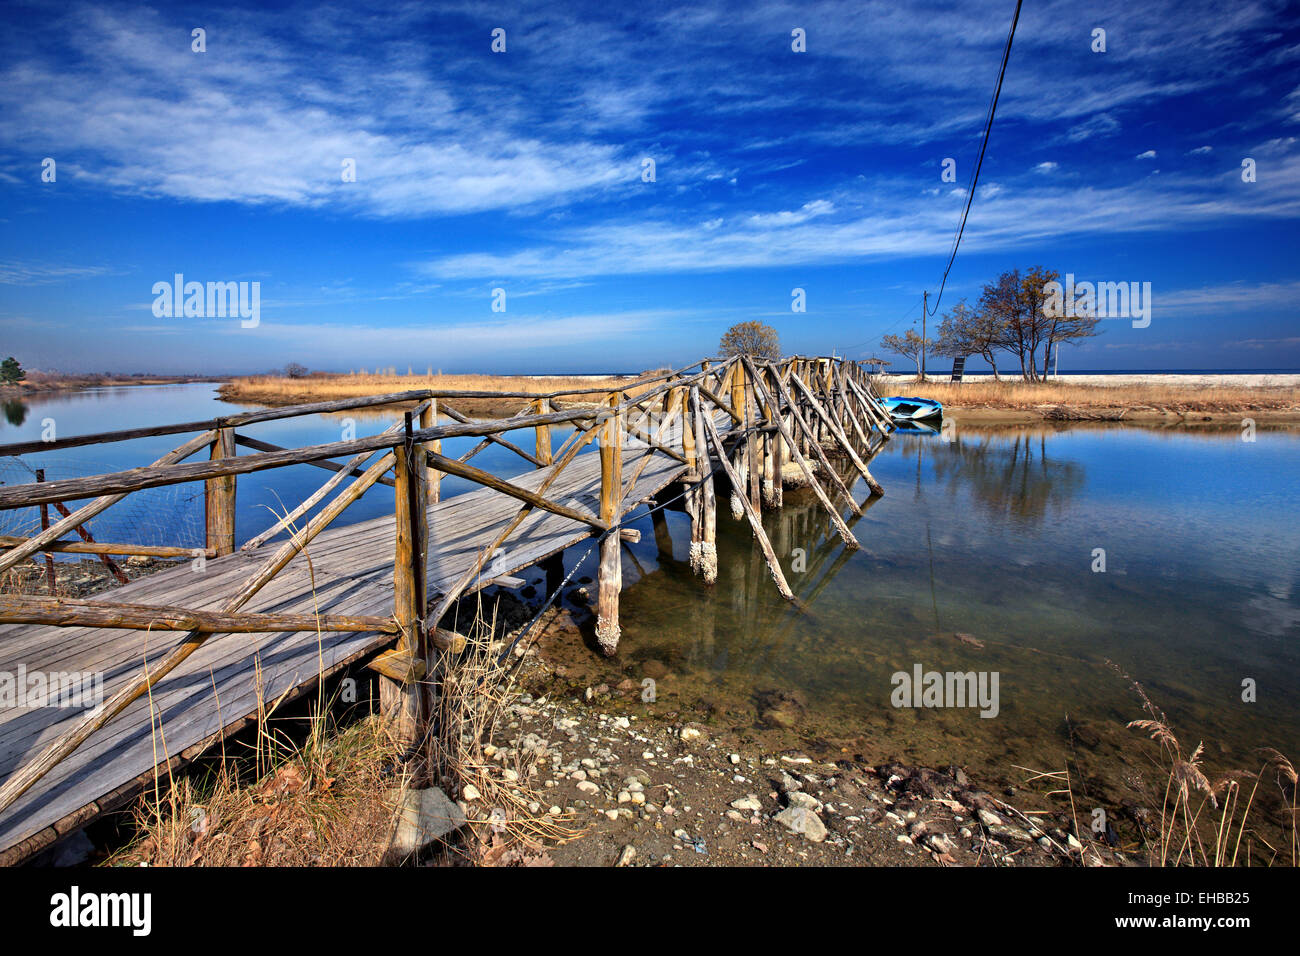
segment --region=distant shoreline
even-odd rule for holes
[[[229,380],[229,376],[111,376],[97,375],[45,377],[26,380],[15,384],[0,384],[0,397],[7,399],[21,398],[26,395],[65,391],[77,391],[103,387],[149,386],[179,384],[189,384],[201,382],[223,382]]]

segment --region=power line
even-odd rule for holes
[[[948,262],[944,272],[934,308],[928,314],[933,315],[937,312],[947,279],[959,247],[975,193],[976,188],[1005,74],[1023,0],[1018,0],[1006,42],[997,83],[988,110],[978,159],[967,191],[965,207],[954,241]]]
[[[923,299],[919,299],[913,303],[905,313],[890,326],[883,331],[881,335],[889,334],[911,315],[913,310],[922,303]],[[853,349],[877,340],[879,336],[843,347],[846,356]]]

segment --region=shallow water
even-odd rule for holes
[[[1139,679],[1190,750],[1203,738],[1211,766],[1259,770],[1261,745],[1300,757],[1300,592],[1300,506],[1293,494],[1300,467],[1300,437],[1291,431],[1260,432],[1255,443],[1242,442],[1238,430],[1216,432],[1110,427],[959,429],[951,444],[936,436],[896,436],[870,466],[887,491],[852,526],[864,549],[848,553],[806,492],[764,518],[787,578],[809,608],[801,615],[778,596],[746,527],[720,508],[720,579],[710,595],[686,566],[689,524],[684,514],[669,512],[657,538],[649,520],[624,572],[622,668],[633,679],[650,659],[669,670],[663,693],[688,716],[762,729],[762,712],[784,698],[796,732],[870,755],[936,765],[955,763],[1007,774],[1012,765],[1061,770],[1066,760],[1096,753],[1096,772],[1130,761],[1137,734],[1123,725],[1143,715],[1140,700],[1116,669]],[[983,718],[975,708],[896,708],[892,676],[920,665],[924,671],[999,673],[998,715]],[[1242,702],[1242,681],[1257,683],[1257,702]],[[1105,549],[1105,571],[1094,571],[1094,549]],[[970,634],[983,648],[955,638]]]
[[[1264,745],[1300,758],[1300,532],[1300,504],[1293,493],[1300,470],[1300,434],[1261,430],[1250,444],[1237,431],[1061,426],[957,430],[956,440],[899,434],[871,463],[887,493],[850,522],[863,550],[846,551],[810,493],[786,491],[786,508],[763,517],[788,579],[807,607],[800,613],[779,597],[747,528],[719,499],[719,581],[710,590],[688,569],[689,522],[679,510],[631,520],[643,539],[625,549],[621,650],[611,662],[579,648],[575,671],[594,682],[659,677],[659,712],[671,711],[755,736],[771,736],[774,707],[787,725],[774,732],[868,755],[934,765],[956,763],[1007,776],[1015,765],[1058,770],[1066,764],[1111,780],[1142,763],[1125,722],[1143,716],[1139,700],[1115,668],[1141,681],[1189,749],[1204,739],[1211,767],[1258,770]],[[109,388],[46,396],[3,410],[0,443],[38,438],[50,418],[60,436],[233,414],[245,407],[218,401],[211,384]],[[133,494],[89,525],[99,540],[196,546],[202,543],[202,488],[190,484]],[[974,708],[903,708],[892,704],[893,674],[922,670],[998,673],[998,716],[983,719]],[[297,466],[238,478],[237,535],[240,541],[260,531],[329,478],[320,468]],[[50,480],[138,466],[158,458],[186,436],[164,437],[23,456],[28,467],[44,467]],[[347,414],[263,423],[241,431],[289,447],[340,439]],[[344,524],[392,512],[392,489],[374,487],[339,520]],[[514,454],[493,446],[474,462],[501,475],[525,470]],[[0,513],[0,534],[28,534],[39,518],[30,510]],[[351,414],[361,435],[373,433],[397,418],[390,412]],[[0,481],[29,482],[32,474],[12,459],[0,459]],[[443,443],[453,457],[477,443],[468,437]],[[444,496],[473,487],[459,479],[444,478]],[[1242,702],[1244,679],[1257,682],[1257,702]],[[565,555],[570,568],[590,549],[583,543]],[[1096,549],[1105,549],[1105,572],[1094,571]],[[593,554],[575,578],[595,574]],[[513,437],[531,450],[531,431]],[[982,648],[954,637],[969,634]]]
[[[0,421],[0,444],[38,440],[51,420],[57,437],[211,419],[263,408],[220,401],[213,383],[172,385],[108,387],[73,392],[41,394],[22,403],[6,403]],[[203,486],[200,482],[135,492],[87,525],[97,540],[196,547],[204,543]],[[192,436],[180,434],[23,455],[21,464],[13,458],[0,458],[0,483],[13,484],[34,481],[31,469],[45,468],[47,480],[84,476],[148,465]],[[238,476],[235,532],[238,542],[257,535],[302,501],[331,476],[328,472],[307,464]],[[359,410],[329,415],[312,415],[239,427],[239,432],[287,448],[342,440],[349,419],[358,437],[376,433],[401,418],[399,410]],[[392,488],[375,485],[338,520],[348,524],[394,512]],[[474,465],[501,474],[517,474],[532,466],[501,446],[491,445],[473,458]],[[39,526],[39,514],[31,508],[0,513],[0,534],[26,535]],[[443,453],[458,457],[478,443],[476,438],[445,439]],[[462,479],[444,475],[441,487],[446,498],[476,486]],[[505,435],[528,452],[535,446],[532,430]],[[555,446],[569,433],[562,428],[551,429]],[[188,460],[202,461],[202,451]]]

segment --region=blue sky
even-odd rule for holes
[[[964,199],[1014,2],[983,3],[511,4],[258,5],[6,4],[0,50],[0,350],[37,369],[236,373],[300,362],[312,367],[524,371],[637,370],[708,355],[730,323],[755,318],[775,326],[787,351],[877,355],[879,335],[919,323],[921,290],[937,291]],[[1300,13],[1283,2],[1034,2],[1025,3],[976,198],[939,313],[1005,269],[1042,264],[1089,280],[1152,282],[1150,327],[1108,319],[1098,340],[1061,353],[1062,368],[1300,368]],[[260,325],[244,329],[237,318],[155,318],[152,287],[178,273],[188,280],[261,282]],[[792,289],[805,289],[807,312],[791,312]],[[206,53],[191,51],[193,28],[206,30]],[[1106,30],[1106,53],[1091,52],[1093,29]],[[41,182],[43,158],[56,160],[56,182]],[[941,181],[943,159],[956,159],[956,183]],[[791,50],[793,29],[806,30],[807,53]],[[491,52],[493,29],[505,29],[506,53]],[[491,311],[494,288],[506,290],[506,312]],[[1245,157],[1256,160],[1256,182],[1241,181]],[[342,182],[343,160],[356,160],[356,182]],[[644,159],[655,160],[655,182],[643,182]]]

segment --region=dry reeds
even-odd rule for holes
[[[470,838],[456,848],[474,865],[551,865],[545,847],[579,836],[568,814],[551,815],[542,794],[532,783],[542,769],[543,750],[503,745],[512,714],[518,711],[517,694],[511,688],[509,665],[499,660],[502,650],[495,612],[489,620],[482,607],[481,596],[476,595],[476,617],[471,627],[459,629],[469,638],[465,650],[455,657],[444,656],[439,666],[430,732],[424,749],[432,780],[450,794],[461,797],[468,811]]]
[[[905,394],[934,399],[949,407],[984,407],[1014,409],[1030,409],[1053,405],[1093,408],[1149,407],[1181,411],[1210,411],[1236,409],[1288,409],[1300,406],[1300,388],[1281,386],[1228,386],[1193,384],[1103,385],[1064,382],[1028,383],[1020,381],[943,383],[939,382],[916,383],[889,380],[872,383],[881,395]]]
[[[546,376],[501,376],[478,374],[429,374],[419,375],[371,374],[354,372],[350,374],[315,374],[307,377],[253,376],[237,378],[220,388],[220,393],[228,400],[277,406],[369,396],[424,388],[469,391],[523,392],[534,394],[579,390],[561,400],[564,405],[600,402],[613,390],[626,388],[635,379],[624,377]],[[525,405],[526,399],[504,398],[500,399],[450,399],[459,410],[473,414],[511,414]],[[628,388],[633,396],[647,387]]]

